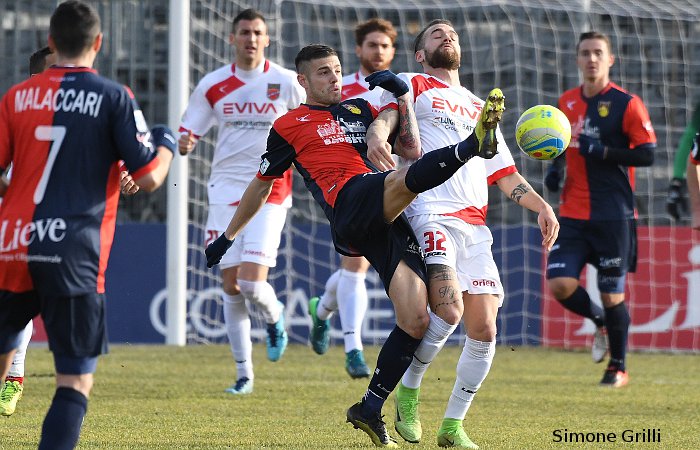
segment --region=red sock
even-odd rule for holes
[[[20,385],[24,385],[23,384],[24,377],[19,377],[7,376],[5,380],[6,381],[11,381],[9,382],[15,381],[19,382]]]

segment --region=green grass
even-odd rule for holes
[[[255,390],[251,396],[233,397],[222,391],[231,384],[235,368],[227,345],[176,347],[159,346],[113,346],[110,355],[101,358],[79,446],[84,449],[255,449],[264,448],[323,449],[370,448],[369,437],[345,423],[345,410],[365,392],[367,380],[352,380],[344,373],[342,348],[333,347],[326,356],[317,356],[307,346],[291,345],[281,362],[273,363],[266,361],[264,344],[253,347],[256,366]],[[464,424],[469,436],[484,449],[514,449],[643,448],[700,449],[700,355],[636,354],[629,355],[630,385],[617,391],[596,386],[605,366],[592,364],[588,353],[528,348],[498,347],[491,373],[480,390]],[[50,353],[44,348],[29,348],[25,393],[14,416],[0,420],[0,449],[36,448],[43,419],[54,391],[53,367]],[[423,384],[420,410],[425,433],[421,444],[400,443],[401,447],[413,449],[436,448],[435,438],[454,380],[455,366],[462,348],[446,347],[429,369]],[[617,443],[582,444],[553,442],[553,430],[565,428],[575,432],[617,433]],[[641,431],[646,428],[660,429],[661,443],[622,443],[619,436],[626,429]],[[394,437],[391,397],[384,410],[389,430]],[[368,362],[376,361],[377,347],[365,349]]]

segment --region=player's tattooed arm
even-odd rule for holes
[[[416,159],[420,157],[421,153],[420,139],[417,121],[413,107],[413,103],[410,98],[409,94],[405,94],[397,98],[399,114],[399,132],[398,139],[404,156],[411,159]]]
[[[520,183],[514,188],[510,194],[510,198],[517,203],[520,203],[521,198],[533,189],[526,183]]]

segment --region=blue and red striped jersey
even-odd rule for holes
[[[366,131],[377,115],[377,110],[362,98],[353,98],[328,107],[308,105],[304,104],[288,112],[275,121],[268,137],[266,153],[262,155],[262,162],[257,176],[262,179],[275,179],[284,176],[284,172],[293,164],[304,179],[307,188],[322,207],[328,218],[332,221],[332,210],[338,193],[349,179],[358,174],[379,171],[367,158]]]
[[[572,127],[572,136],[570,144],[565,154],[566,162],[566,179],[561,198],[560,215],[568,218],[587,220],[617,220],[635,217],[634,194],[634,167],[626,167],[604,160],[583,157],[579,152],[578,136],[582,133],[601,140],[604,145],[613,148],[628,148],[631,152],[640,145],[656,145],[656,137],[646,108],[640,98],[627,92],[612,82],[599,93],[589,99],[583,95],[581,86],[567,91],[559,98],[558,107],[567,115]]]
[[[93,292],[104,293],[104,275],[113,239],[120,185],[118,163],[121,159],[136,180],[159,165],[144,118],[129,89],[100,76],[91,68],[53,67],[11,88],[3,97],[0,106],[0,171],[12,164],[12,178],[0,208],[0,289],[21,292],[35,289],[41,293],[70,296]]]

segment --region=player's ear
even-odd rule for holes
[[[264,45],[263,45],[265,48],[269,46],[270,44],[270,38],[268,34],[265,34],[264,37]]]
[[[297,76],[297,80],[300,86],[305,89],[307,88],[307,81],[305,75],[301,73],[298,73]]]
[[[358,45],[356,45],[355,50],[356,56],[359,58],[361,54],[362,47]]]
[[[48,34],[47,45],[53,54],[57,53],[56,52],[56,48],[54,40],[50,34],[49,36]]]
[[[424,50],[420,50],[415,53],[415,60],[420,64],[422,64],[425,60],[425,54]]]
[[[235,32],[234,34],[233,32],[229,34],[229,43],[230,45],[234,45],[235,43]]]
[[[97,54],[101,48],[103,40],[103,33],[99,33],[95,38],[94,42],[93,43],[92,48]]]

